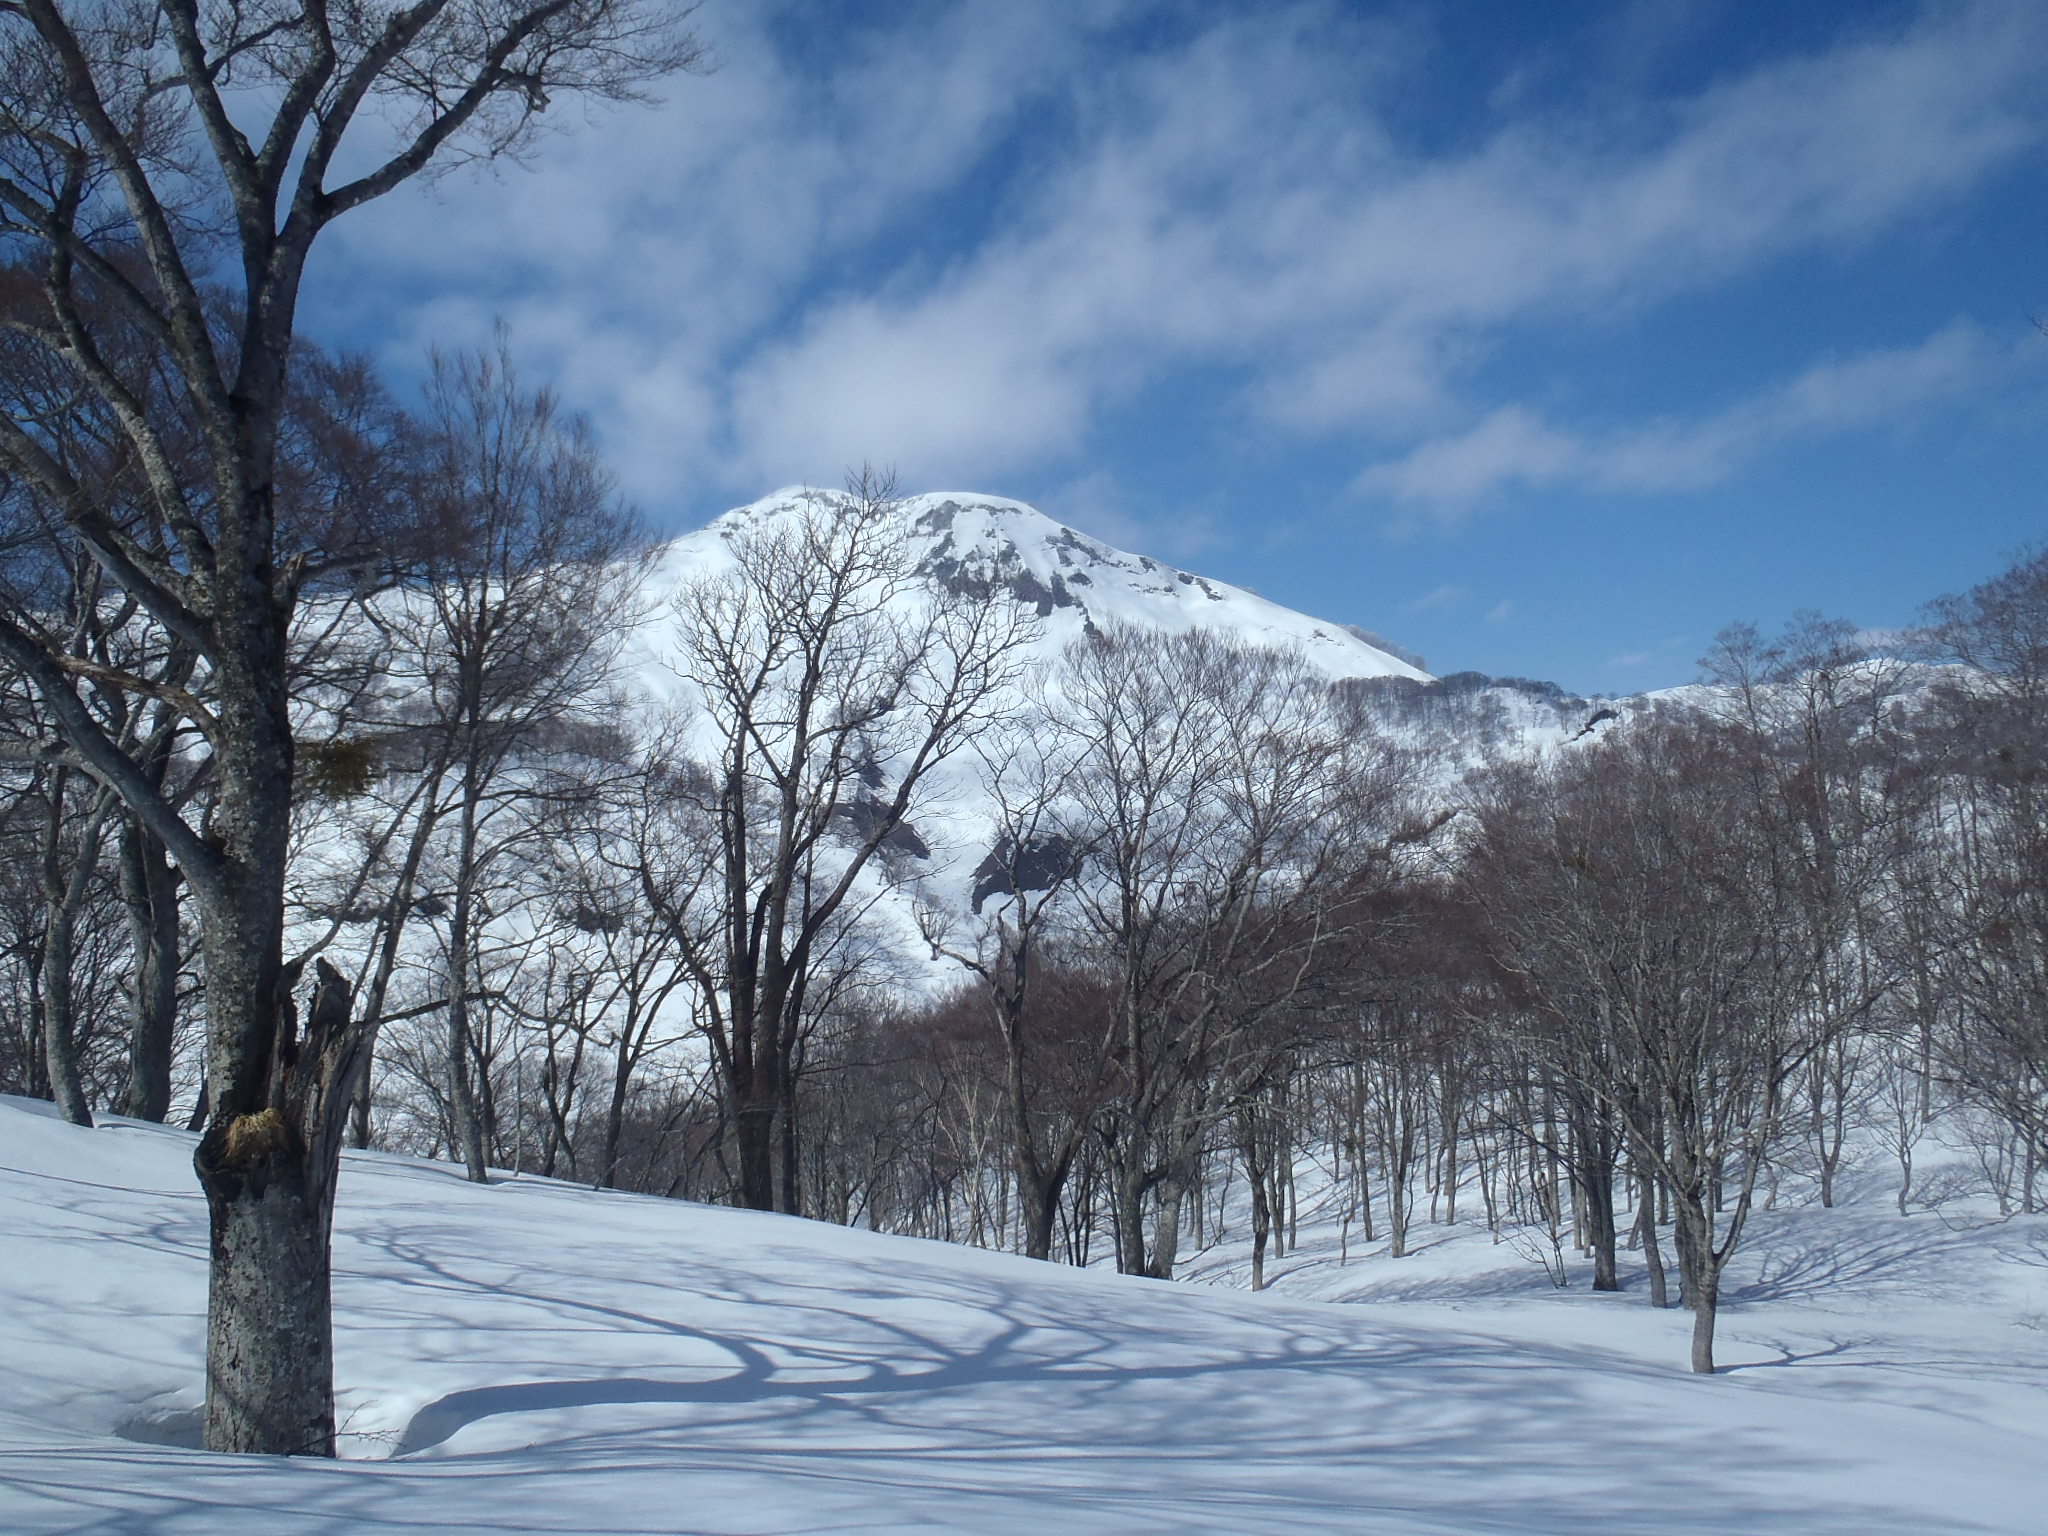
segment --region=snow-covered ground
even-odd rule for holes
[[[1740,1273],[1723,1334],[1724,1375],[1697,1379],[1683,1370],[1685,1318],[1622,1296],[1551,1290],[1538,1267],[1482,1235],[1418,1228],[1419,1254],[1400,1261],[1309,1246],[1279,1263],[1277,1291],[1135,1281],[959,1248],[524,1179],[475,1188],[443,1165],[350,1154],[336,1242],[339,1391],[348,1459],[331,1463],[212,1457],[186,1446],[199,1396],[206,1233],[184,1133],[120,1122],[83,1132],[11,1099],[0,1107],[0,1530],[121,1533],[678,1532],[1020,1532],[1753,1533],[1757,1536],[1896,1536],[2048,1530],[2048,1221],[1890,1215],[1877,1179],[1844,1209],[1766,1212]],[[1196,1267],[1221,1280],[1241,1261],[1218,1250]]]

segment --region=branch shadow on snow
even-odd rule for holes
[[[436,1395],[363,1410],[390,1459],[317,1464],[204,1456],[167,1434],[49,1450],[0,1450],[0,1509],[36,1508],[41,1528],[110,1536],[195,1536],[282,1529],[313,1536],[562,1530],[858,1530],[1315,1532],[1724,1536],[1921,1536],[1926,1514],[1893,1512],[1851,1484],[1858,1463],[1827,1440],[1788,1439],[1769,1417],[1748,1418],[1772,1396],[1565,1346],[1513,1344],[1336,1308],[1100,1276],[734,1213],[694,1212],[543,1190],[432,1193],[415,1203],[388,1177],[374,1205],[343,1205],[337,1297],[344,1379],[406,1381]],[[182,1233],[138,1237],[189,1262]],[[137,1210],[130,1224],[144,1232],[162,1212]],[[518,1225],[502,1203],[531,1201]]]
[[[1981,1282],[1976,1266],[1966,1261],[1987,1245],[1987,1232],[1981,1228],[1951,1226],[1932,1214],[1906,1219],[1883,1218],[1855,1226],[1838,1222],[1823,1230],[1797,1224],[1759,1230],[1750,1243],[1756,1278],[1724,1290],[1726,1298],[1739,1302],[1779,1302],[1809,1300],[1832,1294],[1881,1292],[1932,1301],[1972,1298]],[[1998,1229],[1989,1239],[2002,1262],[2048,1269],[2048,1238],[2036,1222],[1988,1223]]]
[[[760,1323],[722,1330],[521,1282],[466,1280],[457,1262],[385,1235],[373,1240],[416,1285],[441,1293],[477,1287],[540,1309],[549,1328],[604,1326],[647,1336],[652,1364],[663,1340],[685,1339],[725,1357],[726,1369],[566,1370],[448,1392],[416,1409],[397,1433],[393,1461],[368,1464],[397,1479],[420,1473],[495,1481],[515,1469],[654,1475],[703,1468],[857,1489],[877,1510],[945,1507],[952,1529],[1017,1529],[1012,1505],[990,1526],[975,1511],[982,1500],[1015,1498],[1025,1475],[1058,1511],[1115,1528],[1567,1532],[1614,1536],[1650,1529],[1690,1536],[1740,1529],[1779,1536],[1905,1536],[1921,1526],[1889,1511],[1787,1497],[1787,1481],[1812,1469],[1761,1430],[1730,1429],[1710,1445],[1649,1415],[1624,1412],[1600,1388],[1632,1375],[1640,1391],[1692,1390],[1664,1370],[1603,1360],[1592,1383],[1585,1353],[1245,1304],[1228,1308],[1220,1338],[1208,1332],[1215,1296],[1158,1287],[1066,1286],[1055,1269],[1037,1287],[920,1264],[839,1262],[827,1284],[668,1260],[662,1284],[760,1312]],[[523,1415],[553,1415],[526,1449],[442,1450],[465,1430]],[[924,1290],[948,1311],[945,1326],[905,1325],[878,1315],[867,1303],[914,1303]],[[1553,1475],[1564,1434],[1570,1434],[1577,1475],[1610,1491],[1596,1504],[1558,1490]],[[1527,1485],[1506,1525],[1498,1501],[1503,1480]],[[358,1507],[347,1530],[378,1530],[372,1510]],[[675,1408],[623,1421],[602,1409]],[[847,1529],[826,1519],[776,1529]],[[1278,1523],[1266,1499],[1284,1487]],[[872,1528],[898,1528],[878,1512]]]

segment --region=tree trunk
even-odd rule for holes
[[[1617,1235],[1614,1208],[1614,1178],[1616,1155],[1611,1120],[1599,1106],[1572,1101],[1569,1116],[1572,1132],[1571,1174],[1586,1247],[1594,1260],[1593,1290],[1603,1292],[1618,1292]]]
[[[621,1032],[604,1124],[600,1173],[597,1181],[599,1188],[616,1189],[620,1147],[634,1061],[631,1045],[631,1025]]]
[[[744,1208],[766,1211],[775,1210],[776,1192],[773,1157],[776,1110],[771,1097],[759,1094],[750,1080],[740,1085],[733,1113],[733,1122],[737,1151],[740,1203]]]
[[[1162,1182],[1155,1212],[1151,1250],[1140,1271],[1159,1280],[1172,1280],[1177,1261],[1183,1205],[1192,1176],[1176,1170]]]
[[[473,1070],[477,1060],[469,1004],[475,934],[474,889],[478,874],[478,833],[479,771],[473,761],[463,777],[454,895],[449,914],[447,989],[449,1079],[452,1131],[469,1180],[482,1184],[488,1180],[484,1120]]]
[[[1691,1368],[1696,1374],[1715,1374],[1714,1339],[1718,1305],[1718,1274],[1710,1261],[1700,1266],[1701,1271],[1688,1287],[1693,1306],[1694,1317],[1691,1346]]]
[[[372,1092],[373,1074],[368,1068],[375,1051],[374,1029],[365,1041],[366,1069],[360,1073],[351,1095],[347,1146],[356,1150],[368,1150],[373,1139],[372,1114]]]
[[[778,1053],[777,1094],[777,1116],[779,1167],[778,1209],[787,1215],[802,1215],[799,1152],[799,1129],[793,1065],[787,1051]]]
[[[474,1076],[474,1051],[466,1001],[458,972],[451,972],[447,1050],[449,1059],[451,1127],[455,1149],[462,1159],[467,1179],[480,1184],[488,1182],[487,1160]]]
[[[333,1452],[331,1293],[329,1263],[331,1200],[315,1195],[305,1150],[277,1110],[267,1110],[233,1121],[233,1129],[216,1138],[201,1177],[206,1177],[212,1221],[205,1440],[210,1450],[329,1457]]]
[[[1128,1275],[1146,1274],[1146,1249],[1143,1223],[1145,1183],[1142,1163],[1133,1149],[1123,1149],[1129,1154],[1115,1169],[1114,1198],[1119,1272]]]
[[[180,954],[178,876],[162,843],[132,816],[125,819],[121,847],[121,883],[135,959],[131,990],[132,1027],[128,1078],[122,1112],[132,1118],[162,1123],[169,1112]]]
[[[770,1212],[776,1209],[775,1140],[778,1123],[776,1041],[786,994],[778,969],[746,999],[734,998],[733,1036],[727,1071],[739,1178],[737,1194],[743,1208]],[[735,947],[729,953],[729,975],[743,978],[753,963],[743,948]]]
[[[1617,1235],[1613,1199],[1613,1171],[1611,1162],[1600,1168],[1588,1167],[1582,1171],[1582,1202],[1586,1217],[1588,1243],[1594,1262],[1593,1290],[1604,1292],[1620,1291],[1617,1260]]]
[[[231,1099],[225,1092],[194,1157],[209,1208],[211,1268],[207,1346],[206,1447],[221,1452],[332,1456],[334,1449],[330,1259],[331,1224],[342,1137],[357,1074],[365,1061],[363,1031],[350,1019],[351,991],[340,973],[323,959],[304,1037],[299,1039],[289,983],[270,960],[279,950],[261,931],[239,933],[215,913],[207,928],[208,1006],[216,1028],[253,1020],[268,1024],[274,1043],[262,1074],[215,1071],[213,1081],[242,1089]]]
[[[1260,1126],[1255,1114],[1247,1107],[1239,1112],[1239,1149],[1247,1176],[1251,1205],[1252,1249],[1251,1290],[1262,1291],[1265,1284],[1265,1260],[1273,1229],[1272,1185]]]
[[[1024,1168],[1019,1167],[1018,1174],[1020,1204],[1025,1226],[1024,1251],[1026,1257],[1050,1262],[1062,1181],[1049,1177],[1035,1180],[1026,1176]]]
[[[1663,1309],[1670,1305],[1667,1274],[1657,1230],[1655,1186],[1646,1179],[1642,1183],[1637,1222],[1637,1229],[1647,1265],[1652,1307]]]
[[[112,800],[104,795],[82,829],[78,845],[66,859],[62,838],[69,772],[61,767],[52,776],[46,799],[48,822],[42,849],[42,880],[45,916],[39,981],[45,1065],[53,1096],[63,1117],[72,1124],[91,1127],[93,1119],[84,1089],[79,1059],[73,976],[74,945],[78,915],[84,904],[101,847],[100,830]]]
[[[72,983],[73,940],[76,914],[61,898],[47,902],[41,961],[41,997],[44,1051],[48,1078],[54,1099],[63,1118],[74,1125],[90,1127],[95,1123],[84,1092],[77,1052],[76,1025]]]

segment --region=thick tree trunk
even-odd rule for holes
[[[775,1139],[778,1123],[776,1042],[784,993],[778,968],[770,966],[772,973],[758,986],[746,985],[734,999],[732,1046],[727,1059],[726,1073],[738,1176],[737,1200],[743,1208],[765,1211],[776,1210]],[[728,953],[729,975],[744,978],[754,963],[743,948],[735,945]]]
[[[450,1103],[453,1139],[469,1180],[481,1184],[488,1181],[488,1167],[474,1073],[475,1051],[461,981],[451,979],[447,1044],[450,1079]]]
[[[1388,1148],[1385,1174],[1389,1240],[1389,1258],[1407,1257],[1407,1236],[1412,1209],[1413,1196],[1407,1181],[1409,1176],[1408,1159],[1396,1149]]]
[[[1586,1216],[1587,1238],[1594,1264],[1593,1290],[1607,1292],[1620,1291],[1617,1257],[1617,1233],[1613,1201],[1613,1177],[1612,1164],[1602,1168],[1587,1170],[1581,1193]]]
[[[1024,1221],[1024,1255],[1029,1258],[1050,1261],[1060,1195],[1060,1181],[1050,1178],[1033,1181],[1020,1166],[1018,1173],[1020,1204]]]
[[[1714,1374],[1713,1346],[1718,1304],[1719,1264],[1713,1241],[1712,1206],[1707,1203],[1709,1192],[1696,1188],[1676,1191],[1677,1218],[1676,1235],[1684,1303],[1694,1314],[1691,1353],[1691,1367],[1698,1374]]]
[[[1654,1186],[1646,1181],[1643,1188],[1637,1219],[1639,1235],[1648,1271],[1651,1304],[1660,1310],[1669,1307],[1668,1277],[1657,1230],[1656,1215],[1656,1195]]]
[[[1063,1143],[1054,1147],[1048,1158],[1039,1157],[1035,1144],[1033,1110],[1020,1021],[1013,1011],[999,1029],[1006,1050],[1006,1084],[1011,1142],[1011,1162],[1017,1185],[1024,1226],[1024,1252],[1027,1257],[1050,1262],[1059,1204],[1078,1146],[1081,1130],[1070,1126]]]
[[[762,1091],[758,1072],[736,1086],[733,1119],[740,1179],[739,1196],[743,1208],[768,1211],[775,1210],[774,1145],[777,1116],[772,1093]]]
[[[1593,1290],[1606,1292],[1618,1291],[1617,1236],[1614,1208],[1615,1151],[1611,1131],[1596,1107],[1577,1105],[1571,1116],[1573,1124],[1571,1173],[1586,1246],[1594,1261]]]
[[[247,948],[208,934],[209,1010],[267,1007],[277,1042],[261,1101],[222,1102],[194,1157],[209,1204],[211,1269],[204,1441],[211,1451],[324,1456],[334,1452],[330,1253],[333,1205],[344,1126],[364,1052],[364,1033],[350,1020],[351,992],[341,974],[323,960],[303,1039],[284,978],[265,962],[261,936]]]
[[[208,1029],[206,1077],[211,1111],[193,1160],[209,1206],[211,1246],[205,1445],[221,1452],[328,1455],[333,1453],[331,1308],[327,1254],[343,1123],[361,1060],[361,1034],[350,1023],[350,988],[325,960],[303,1039],[291,993],[297,979],[283,962],[284,882],[288,861],[294,751],[289,725],[283,622],[262,596],[243,591],[221,653],[241,664],[219,676],[219,789],[211,825],[220,858],[195,886],[202,923]]]
[[[1146,1249],[1143,1220],[1145,1184],[1142,1167],[1134,1157],[1116,1169],[1114,1192],[1119,1273],[1131,1275],[1147,1274]]]
[[[1142,1272],[1155,1279],[1172,1280],[1177,1262],[1183,1206],[1192,1177],[1176,1170],[1163,1181],[1156,1204],[1150,1253],[1143,1265]]]
[[[308,1152],[278,1110],[268,1110],[234,1120],[201,1155],[212,1220],[205,1440],[210,1450],[328,1457],[333,1454],[331,1287],[329,1265],[331,1201],[317,1190]]]

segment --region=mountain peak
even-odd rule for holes
[[[1363,639],[1353,627],[1301,614],[1234,585],[1201,576],[1144,555],[1124,551],[1065,525],[1021,501],[981,493],[952,491],[917,494],[895,504],[904,542],[918,576],[938,588],[983,600],[1005,597],[1035,611],[1044,624],[1049,652],[1106,623],[1122,623],[1173,633],[1208,627],[1254,647],[1292,649],[1332,679],[1396,676],[1428,681],[1423,669]],[[686,567],[711,559],[725,537],[815,508],[847,505],[845,492],[791,486],[724,514],[705,529],[677,540],[673,550]]]

